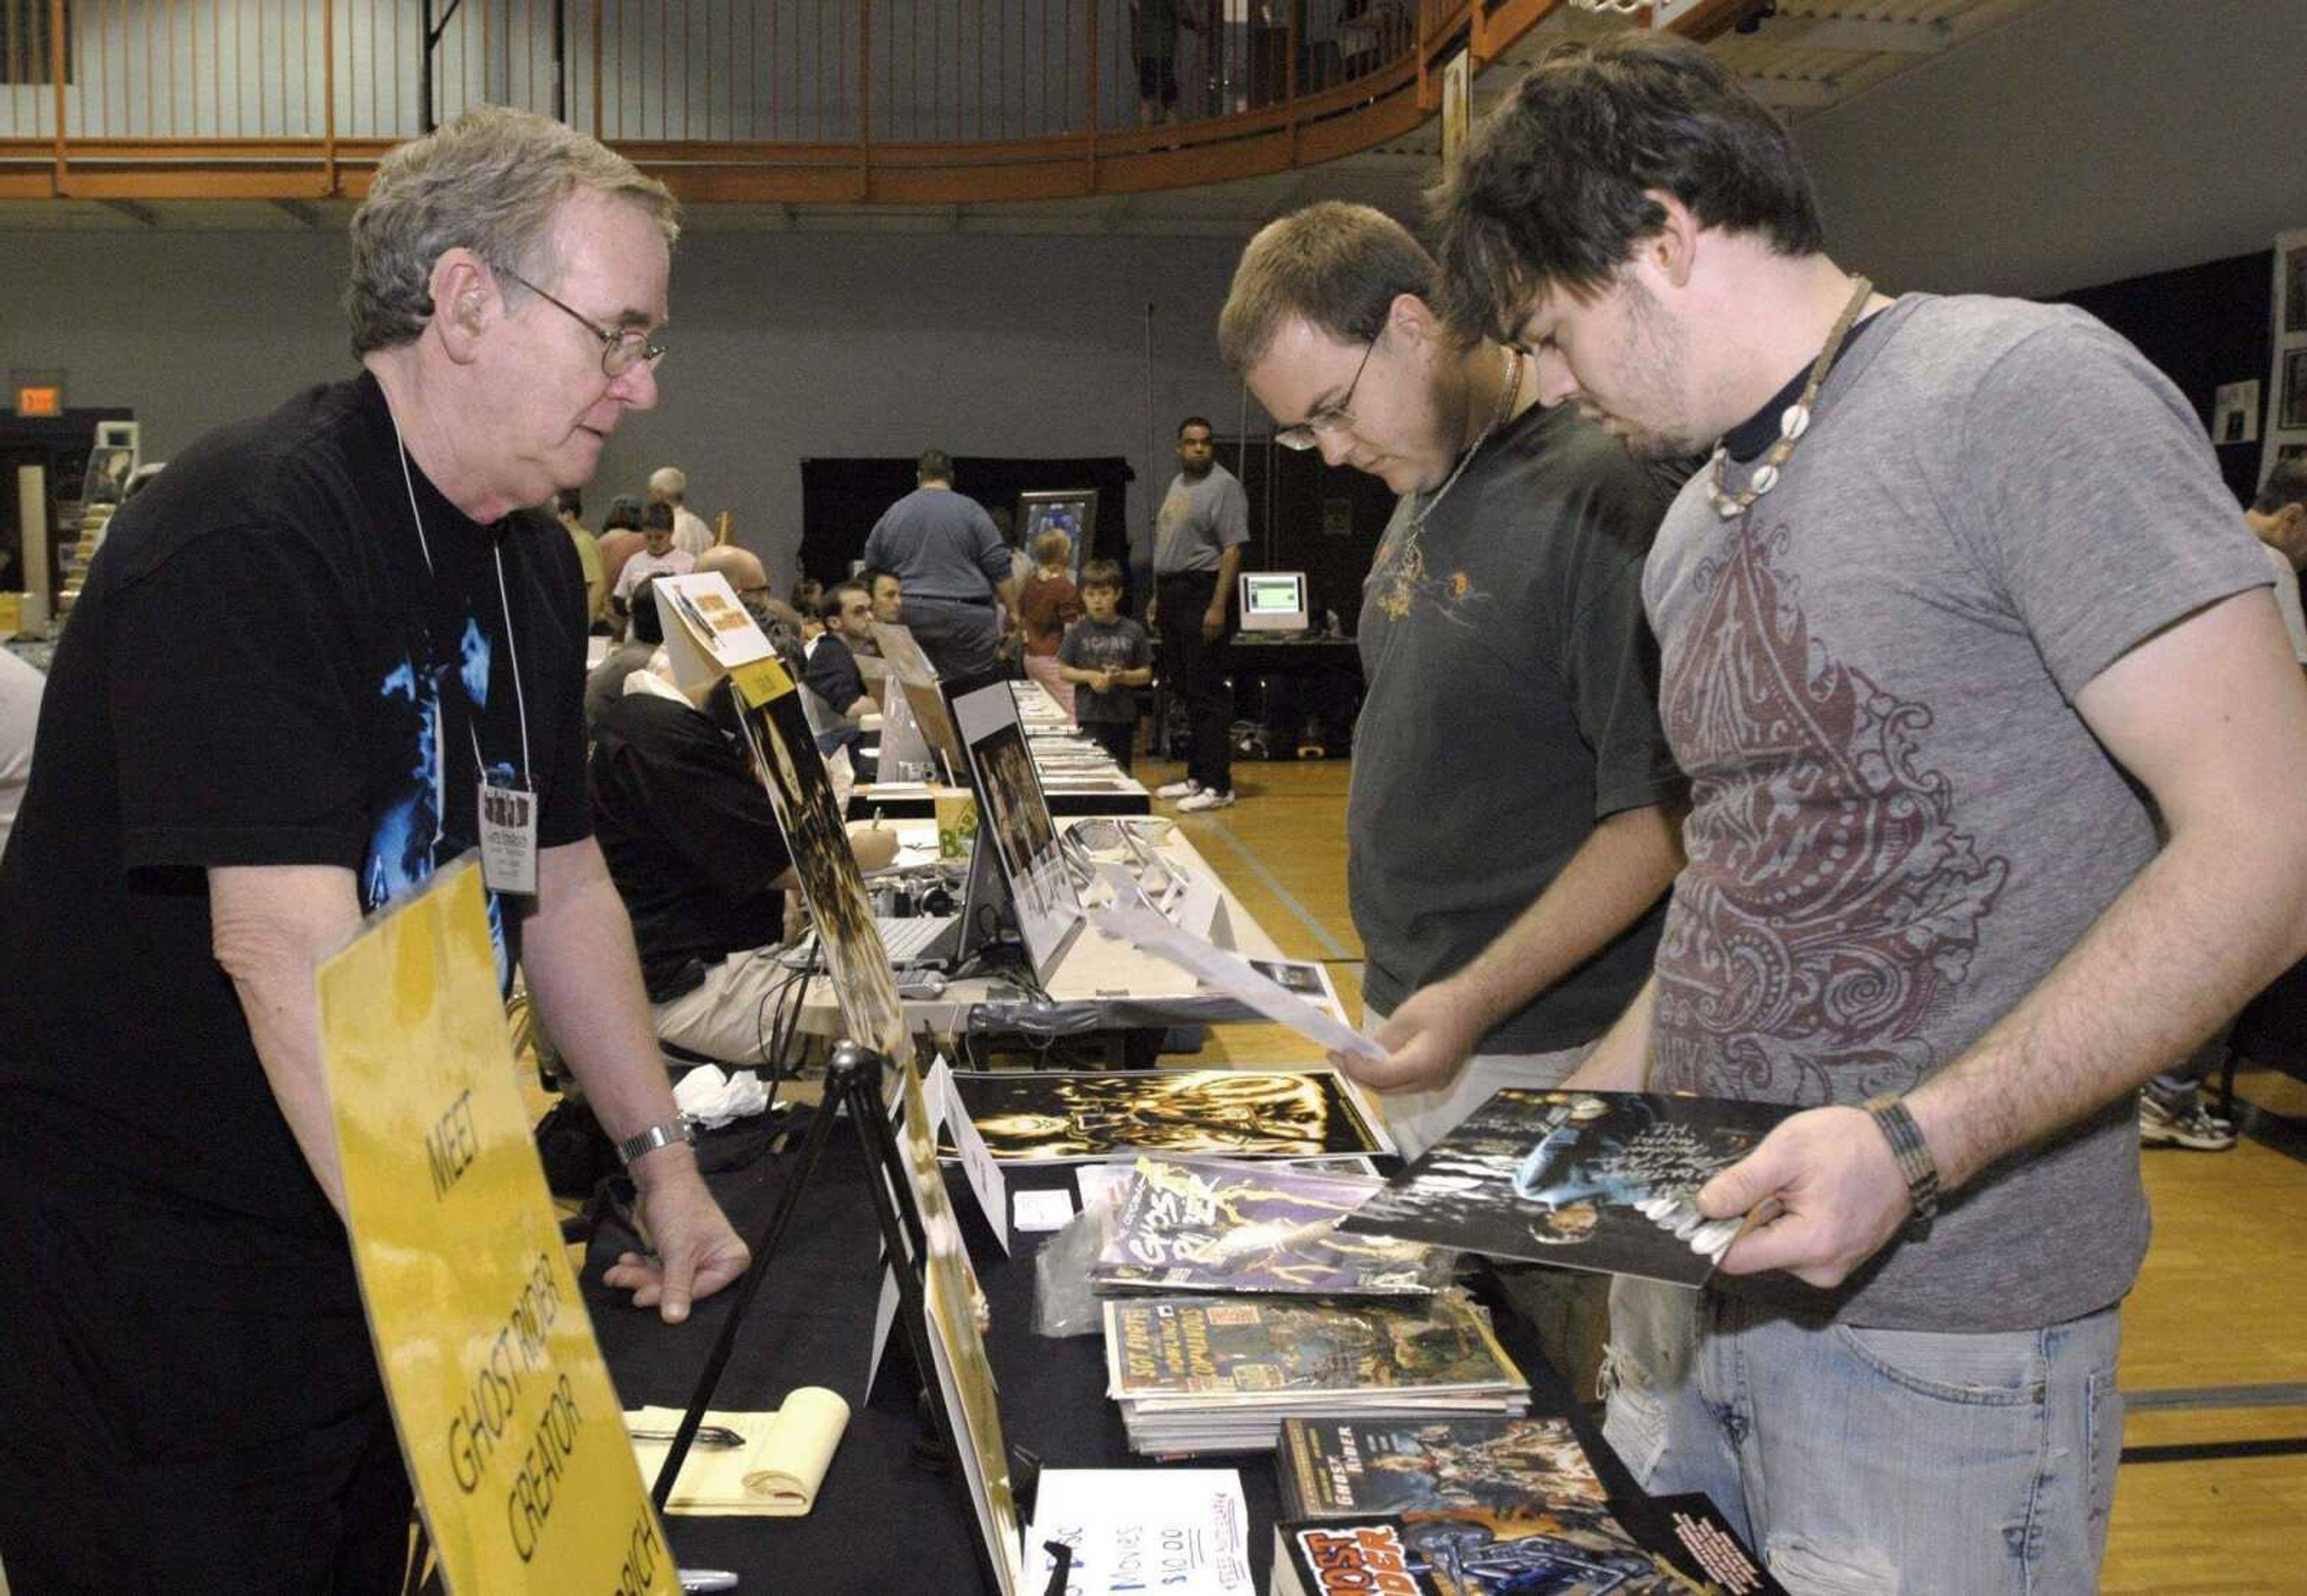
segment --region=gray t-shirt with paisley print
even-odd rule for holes
[[[1848,1103],[1911,1088],[1956,1058],[2036,986],[2157,851],[2154,816],[2073,708],[2083,686],[2140,640],[2206,605],[2268,579],[2190,405],[2133,348],[2081,312],[2000,299],[1909,296],[1881,314],[1833,372],[1778,485],[1735,520],[1720,518],[1697,478],[1670,510],[1645,570],[1644,601],[1662,648],[1661,723],[1692,785],[1687,852],[1659,951],[1651,1088],[1806,1105]],[[2131,1103],[2126,1095],[2051,1142],[2007,1158],[1947,1200],[1926,1241],[1895,1241],[1834,1294],[1775,1274],[1720,1286],[1865,1326],[1965,1332],[2042,1326],[2106,1308],[2130,1289],[2148,1237]]]

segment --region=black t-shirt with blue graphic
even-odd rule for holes
[[[573,545],[551,519],[524,511],[486,528],[462,516],[412,467],[406,482],[390,415],[375,381],[367,376],[304,392],[269,416],[219,430],[188,449],[116,517],[54,660],[31,780],[0,883],[0,1163],[87,1171],[123,1189],[343,1252],[340,1231],[271,1097],[232,984],[213,957],[205,869],[230,865],[338,865],[354,872],[364,912],[405,894],[477,840],[477,756],[499,781],[527,776],[538,796],[540,846],[568,845],[589,835],[583,765],[584,590]],[[509,980],[527,900],[489,898],[502,984]],[[412,516],[412,488],[431,563]]]

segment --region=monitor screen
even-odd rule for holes
[[[1300,572],[1245,573],[1239,577],[1239,625],[1244,631],[1304,631],[1309,626],[1304,574]]]
[[[1008,887],[1026,955],[1038,978],[1046,983],[1085,917],[1074,880],[1059,850],[1056,832],[1007,681],[993,679],[953,688],[951,707],[965,751],[979,807],[979,846],[992,845]]]

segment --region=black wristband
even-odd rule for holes
[[[1925,1240],[1937,1211],[1940,1171],[1917,1122],[1898,1094],[1885,1094],[1869,1101],[1863,1106],[1887,1139],[1908,1187],[1911,1211],[1902,1232],[1908,1240]]]

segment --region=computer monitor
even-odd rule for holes
[[[1007,680],[982,678],[946,687],[965,752],[979,811],[978,847],[992,847],[1008,887],[1027,959],[1039,981],[1046,984],[1085,920],[1076,884],[1065,860]]]
[[[1239,576],[1239,611],[1241,631],[1302,631],[1309,626],[1305,575],[1301,572],[1241,573]]]

